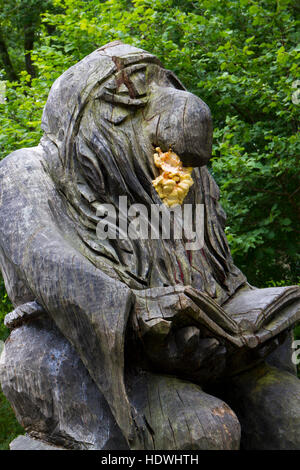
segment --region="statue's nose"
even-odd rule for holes
[[[170,88],[157,87],[153,91],[146,114],[148,132],[154,146],[158,146],[165,151],[170,148],[180,156],[184,166],[190,166],[197,167],[205,165],[211,157],[212,139],[212,120],[210,111],[207,105],[199,98],[188,92]]]

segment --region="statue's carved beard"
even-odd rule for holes
[[[156,275],[161,284],[173,284],[172,278],[173,274],[170,270],[171,261],[170,256],[171,249],[167,243],[159,243],[155,240],[153,245],[151,240],[118,239],[98,240],[96,234],[96,229],[99,219],[96,214],[97,210],[97,204],[113,204],[118,215],[119,203],[119,196],[127,196],[128,206],[135,203],[140,203],[146,206],[149,212],[151,204],[160,202],[158,196],[152,185],[152,180],[155,176],[152,149],[146,146],[142,140],[138,142],[134,134],[127,135],[121,127],[114,126],[101,120],[101,128],[90,115],[88,122],[82,121],[80,128],[75,140],[75,158],[76,174],[81,176],[76,185],[77,200],[72,205],[73,214],[77,219],[78,232],[81,239],[97,259],[96,264],[105,270],[102,263],[108,263],[123,281],[135,288],[144,287],[149,284],[149,276],[151,276],[151,266],[155,263],[157,271]],[[106,273],[112,275],[112,271]]]
[[[227,285],[233,290],[245,280],[233,265],[224,232],[224,215],[218,203],[218,188],[205,167],[193,171],[194,184],[190,189],[185,202],[192,204],[205,204],[205,244],[203,249],[187,254],[183,241],[179,240],[175,243],[171,240],[145,240],[119,239],[99,240],[96,235],[96,228],[99,221],[96,212],[97,204],[110,203],[118,210],[119,196],[127,196],[128,204],[143,203],[149,210],[152,203],[161,204],[162,202],[152,184],[157,174],[154,164],[152,146],[147,145],[140,134],[125,132],[123,126],[113,126],[102,118],[97,120],[89,115],[89,119],[82,119],[78,132],[74,140],[74,158],[75,174],[81,176],[75,180],[75,198],[72,205],[73,215],[77,222],[77,231],[82,242],[84,254],[100,269],[112,277],[118,278],[132,288],[143,288],[147,286],[172,285],[177,283],[192,284],[199,290],[208,292],[212,297],[223,299],[228,298]]]
[[[80,171],[99,199],[114,204],[118,201],[118,196],[125,195],[130,199],[129,203],[140,202],[147,204],[152,204],[152,186],[151,182],[154,176],[153,169],[154,165],[151,167],[149,155],[149,148],[145,149],[145,146],[141,136],[138,142],[134,132],[129,132],[130,124],[125,132],[122,127],[114,126],[101,119],[101,128],[98,124],[96,120],[89,118],[88,127],[82,124],[76,139],[76,147],[77,159],[81,166]]]

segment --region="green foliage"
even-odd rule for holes
[[[16,420],[15,415],[9,403],[8,403],[0,388],[0,450],[5,450],[9,448],[9,444],[17,435],[25,433],[23,429]],[[11,311],[12,307],[10,302],[5,291],[3,280],[0,280],[0,341],[4,341],[8,337],[9,331],[4,325],[3,322],[5,315]],[[0,354],[2,348],[0,343]]]
[[[296,340],[300,340],[300,325],[299,325],[295,328],[294,333],[294,335]]]
[[[0,279],[0,341],[5,341],[9,334],[9,330],[5,327],[3,322],[4,320],[5,315],[11,311],[12,310],[12,306],[5,291],[5,289],[4,284],[2,279]]]
[[[33,79],[31,88],[28,85],[30,79],[28,73],[24,71],[20,74],[20,82],[6,82],[6,103],[0,105],[0,151],[3,156],[19,148],[29,146],[33,146],[37,144],[42,134],[40,128],[41,115],[45,100],[41,101],[40,97],[43,92],[42,82],[37,79]]]
[[[12,80],[16,78],[21,71],[25,68],[32,76],[36,74],[32,65],[31,54],[35,42],[39,41],[39,30],[41,22],[41,13],[48,9],[52,10],[52,0],[0,0],[0,60],[3,59],[3,53],[9,55],[9,63],[5,63],[5,77]]]
[[[296,281],[299,275],[299,163],[300,137],[297,131],[299,124],[299,105],[293,96],[299,95],[296,81],[299,76],[299,10],[294,0],[277,1],[215,0],[190,1],[162,0],[110,0],[102,2],[95,0],[53,0],[50,10],[42,15],[42,23],[35,22],[38,27],[38,39],[31,55],[37,75],[34,79],[26,72],[19,73],[19,82],[7,83],[7,102],[0,106],[0,153],[2,157],[13,149],[36,144],[40,137],[40,121],[42,109],[53,80],[67,68],[101,45],[117,38],[146,49],[157,55],[167,67],[175,71],[189,90],[204,99],[211,108],[214,120],[214,143],[211,169],[221,189],[222,203],[228,215],[227,234],[235,261],[247,275],[251,283],[262,286],[270,279]]]
[[[6,83],[6,101],[0,105],[0,159],[17,148],[36,145],[41,137],[40,123],[42,110],[52,83],[63,71],[86,55],[107,42],[119,39],[150,51],[159,57],[165,66],[175,71],[188,90],[200,96],[210,106],[214,120],[214,143],[211,170],[220,187],[222,204],[228,215],[226,232],[235,262],[245,273],[252,284],[259,286],[294,284],[299,280],[299,195],[299,159],[300,149],[299,122],[300,96],[299,69],[300,50],[299,31],[299,7],[296,0],[143,0],[46,0],[0,1],[0,78]],[[1,285],[0,317],[10,308]],[[31,64],[26,61],[25,32],[32,42],[30,54]],[[8,331],[0,328],[0,334],[3,339]],[[2,51],[1,32],[7,50]],[[15,78],[7,61],[8,53]],[[294,333],[300,338],[299,326]]]
[[[300,323],[299,326],[298,324],[294,330],[294,339],[296,340],[300,340]],[[300,378],[300,364],[298,364],[297,367],[298,375],[299,380]]]
[[[0,390],[0,450],[9,450],[9,444],[17,435],[24,434],[24,429],[17,423],[14,413],[9,404]]]

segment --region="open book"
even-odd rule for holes
[[[183,315],[194,323],[202,325],[212,332],[214,336],[222,338],[239,347],[247,346],[253,348],[277,335],[291,326],[300,321],[300,287],[296,286],[267,288],[260,289],[251,287],[239,290],[221,306],[214,301],[209,295],[188,286],[184,288],[184,293],[195,303],[195,309],[187,309]],[[23,323],[34,319],[44,313],[43,308],[36,302],[29,302],[18,307],[5,317],[5,325],[11,328],[17,327]],[[162,315],[159,310],[156,316]],[[156,311],[154,308],[154,320]]]
[[[300,320],[300,287],[296,286],[291,286],[287,287],[279,287],[258,289],[258,288],[241,289],[222,306],[218,305],[213,299],[206,294],[195,290],[189,287],[185,288],[185,294],[193,300],[195,304],[199,307],[199,311],[193,315],[193,319],[205,326],[217,336],[221,336],[237,346],[246,346],[253,348],[267,340],[277,335]]]

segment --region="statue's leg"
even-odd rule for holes
[[[142,375],[138,375],[131,379],[131,385],[129,389],[131,401],[138,412],[140,417],[143,416],[145,429],[144,441],[139,448],[161,450],[238,450],[240,443],[240,424],[235,414],[226,403],[215,397],[203,392],[199,386],[173,377],[146,373]]]
[[[293,349],[292,348],[292,344],[294,341],[294,331],[287,331],[285,334],[285,338],[284,342],[277,347],[266,359],[266,362],[270,365],[289,372],[294,375],[297,375],[297,366],[293,363],[292,358]]]
[[[12,406],[19,421],[31,438],[66,448],[81,449],[128,449],[127,445],[115,421],[105,400],[72,346],[62,335],[51,320],[47,318],[40,318],[14,329],[6,342],[0,361],[0,378],[2,389]],[[21,443],[25,448],[28,440],[30,449],[40,448],[37,441],[23,439]]]
[[[241,449],[262,449],[266,450],[277,449],[300,449],[300,381],[295,375],[264,363],[231,379],[226,385],[226,392],[222,395],[236,412],[242,427]]]

